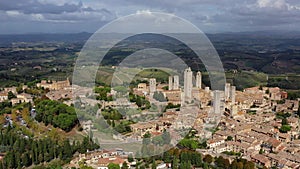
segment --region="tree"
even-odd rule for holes
[[[203,166],[202,165],[202,157],[200,153],[194,152],[192,154],[191,160],[191,164],[197,167]]]
[[[244,165],[244,169],[255,169],[255,164],[253,162],[247,161]]]
[[[3,114],[2,116],[1,114],[0,119],[0,124],[4,124],[6,120]]]
[[[126,162],[125,160],[122,165],[121,169],[128,169],[129,167]]]
[[[117,164],[111,163],[108,165],[108,169],[120,169],[120,166]]]
[[[187,161],[191,159],[191,155],[190,152],[186,151],[183,151],[182,153],[181,151],[180,158],[181,163],[183,161]]]
[[[143,104],[142,99],[142,98],[138,96],[136,100],[136,105],[137,103],[138,107],[142,107]]]
[[[243,169],[243,165],[244,166],[243,162],[238,162],[237,165],[237,169]]]
[[[46,125],[51,124],[55,127],[58,127],[68,132],[69,131],[79,123],[77,117],[74,107],[69,106],[65,104],[63,104],[57,101],[45,100],[41,100],[43,101],[39,101],[36,105],[36,112],[37,110],[36,120],[40,122],[44,122],[45,124]]]
[[[27,152],[23,154],[22,157],[22,164],[26,167],[30,166],[31,164],[30,158],[28,153]]]
[[[217,166],[221,168],[228,169],[230,165],[230,163],[228,159],[224,159],[222,156],[218,156],[220,157],[216,158],[215,162]]]
[[[231,163],[230,168],[233,169],[237,169],[238,167],[238,161],[236,159]]]
[[[171,163],[172,161],[172,155],[170,151],[167,151],[163,153],[162,160],[166,163]]]
[[[157,166],[155,160],[153,160],[152,163],[151,167],[152,169],[156,169]]]
[[[179,166],[179,169],[187,169],[186,166],[186,162],[181,162]]]
[[[172,168],[174,169],[178,169],[178,160],[175,156],[172,161]]]
[[[178,168],[183,169],[191,169],[191,162],[189,161],[184,161],[180,163],[180,167]]]
[[[115,122],[116,121],[112,120],[112,127],[115,127]]]
[[[72,146],[77,148],[72,148],[69,141],[67,139],[62,142],[60,142],[49,137],[48,138],[34,139],[31,138],[25,139],[13,129],[5,128],[0,134],[0,144],[2,145],[12,147],[6,150],[6,154],[2,161],[5,165],[4,168],[18,168],[27,167],[33,164],[38,165],[38,164],[51,161],[53,159],[58,157],[65,162],[68,161],[79,148],[83,147],[85,153],[87,148],[91,150],[98,148],[92,141],[85,137],[81,145],[77,146],[74,142]]]
[[[16,168],[21,168],[22,166],[20,153],[19,152],[15,152],[15,163],[17,164],[14,164],[18,167]]]
[[[232,141],[233,139],[233,137],[231,136],[227,136],[226,140],[224,141]]]
[[[259,152],[259,154],[263,154],[264,152],[265,151],[261,148]]]
[[[54,117],[53,119],[53,123],[54,127],[58,127],[68,132],[69,131],[74,127],[76,123],[77,117],[76,115],[60,114],[59,115]]]
[[[67,159],[72,157],[72,150],[69,140],[65,140],[63,146],[63,160]]]
[[[108,95],[111,90],[109,87],[97,87],[93,90],[99,95],[95,98],[98,100],[111,101],[112,99],[112,97],[108,96]]]
[[[80,167],[80,169],[92,169],[94,168],[89,166],[83,165],[85,166]]]
[[[134,161],[133,156],[134,155],[130,154],[128,156],[128,162],[130,162],[130,163]]]
[[[282,120],[281,124],[284,125],[288,125],[287,117],[286,119],[285,116]]]
[[[202,149],[206,149],[207,147],[207,141],[206,140],[200,143],[199,144],[199,148]]]
[[[11,117],[13,121],[17,121],[18,117],[19,116],[17,111],[15,110],[13,110],[11,114]]]
[[[5,163],[6,161],[7,168],[16,168],[16,164],[15,159],[14,152],[10,152],[6,154],[4,158]]]
[[[203,161],[209,163],[209,164],[213,162],[213,157],[211,155],[207,154],[206,156],[205,154],[205,158],[204,156]]]
[[[203,164],[203,169],[209,169],[209,165],[206,163]]]
[[[23,92],[23,88],[21,84],[20,86],[17,87],[16,90],[18,94],[22,93]]]
[[[144,134],[143,139],[143,144],[145,145],[150,143],[151,139],[150,140],[151,136],[150,132],[148,132]]]
[[[198,144],[199,144],[196,140],[188,139],[185,138],[183,139],[177,144],[181,147],[187,148],[193,150],[194,150],[198,148]]]
[[[12,98],[16,98],[16,94],[15,96],[14,93],[10,91],[8,93],[8,99],[11,100]]]
[[[287,125],[282,125],[280,129],[278,130],[282,133],[286,133],[291,130],[291,126]]]

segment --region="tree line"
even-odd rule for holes
[[[76,143],[74,140],[73,144],[70,144],[70,140],[66,139],[61,142],[47,138],[41,139],[37,139],[29,138],[18,133],[15,129],[8,127],[0,132],[0,146],[7,147],[9,148],[5,152],[6,154],[2,161],[0,161],[0,169],[13,168],[19,168],[28,167],[32,165],[37,165],[45,162],[49,162],[54,159],[59,159],[65,162],[69,162],[73,156],[73,154],[77,152],[84,153],[88,150],[92,150],[100,148],[99,146],[93,142],[91,137],[85,137],[82,142],[77,141]]]

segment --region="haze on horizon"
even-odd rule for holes
[[[117,18],[131,14],[140,12],[148,12],[150,11],[172,13],[189,21],[206,33],[234,32],[272,30],[277,31],[298,31],[300,27],[300,0],[228,0],[224,1],[216,0],[154,0],[150,1],[130,0],[112,0],[108,1],[100,0],[29,0],[0,0],[0,34],[15,34],[38,33],[66,33],[89,32],[93,33],[107,23]]]

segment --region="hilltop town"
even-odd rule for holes
[[[297,168],[300,166],[299,139],[299,119],[297,114],[299,109],[299,100],[289,100],[286,92],[277,87],[264,87],[260,86],[247,88],[242,91],[237,91],[235,86],[226,83],[224,87],[224,91],[212,91],[207,87],[202,87],[201,76],[201,72],[196,72],[195,85],[193,87],[193,73],[189,67],[184,73],[184,84],[180,87],[178,75],[170,76],[167,84],[157,83],[155,78],[148,79],[148,82],[140,83],[132,90],[132,94],[144,98],[152,103],[157,101],[165,104],[168,108],[157,119],[144,122],[137,122],[130,125],[131,131],[125,134],[132,138],[136,138],[142,140],[147,133],[154,137],[161,135],[165,131],[169,131],[174,139],[175,137],[172,133],[177,130],[186,126],[196,133],[193,138],[188,138],[195,140],[205,140],[207,147],[195,150],[204,155],[210,155],[214,157],[223,156],[231,161],[238,157],[254,162],[259,166],[264,167]],[[193,113],[181,113],[185,106],[193,102],[198,106]],[[213,124],[217,122],[213,132],[207,132],[206,124]],[[140,107],[128,101],[127,106],[133,108]],[[115,102],[109,106],[120,107],[120,103]],[[114,91],[109,94],[114,95],[119,92]],[[149,112],[146,108],[142,112]],[[177,107],[176,105],[182,105]]]
[[[229,83],[225,83],[224,90],[212,90],[207,86],[203,85],[201,72],[194,73],[189,67],[184,72],[182,82],[179,75],[169,76],[168,83],[162,83],[153,78],[147,78],[134,84],[130,90],[119,87],[111,87],[99,86],[93,89],[72,85],[69,79],[62,81],[43,80],[34,86],[27,86],[3,88],[0,93],[0,99],[2,103],[10,102],[13,107],[22,104],[30,104],[32,108],[29,115],[34,119],[46,123],[45,119],[38,119],[45,112],[39,112],[41,105],[35,105],[37,99],[44,97],[48,100],[60,102],[70,106],[77,105],[80,99],[80,107],[98,107],[96,115],[92,116],[88,113],[83,114],[80,121],[82,132],[88,134],[102,130],[96,123],[102,120],[119,133],[112,135],[114,139],[125,142],[136,141],[143,142],[147,137],[151,145],[162,146],[167,150],[177,146],[190,149],[200,154],[204,157],[225,158],[232,164],[237,157],[255,163],[257,167],[300,168],[299,105],[299,100],[290,100],[286,91],[276,87],[270,87],[256,86],[239,91]],[[134,159],[136,152],[116,147],[116,149],[100,149],[77,154],[72,159],[68,167],[81,167],[83,160],[85,165],[96,168],[106,168],[113,163],[121,166],[126,165],[136,167],[138,160]],[[16,112],[18,118],[14,118],[10,113],[4,114],[4,128],[11,127],[19,124],[29,128],[28,121],[24,114]],[[157,168],[170,168],[173,163],[161,161]],[[181,140],[198,142],[200,146],[186,146]],[[118,113],[119,108],[126,109],[125,114]],[[60,127],[67,132],[72,129]],[[94,91],[96,99],[90,97]],[[179,134],[185,133],[188,137]]]

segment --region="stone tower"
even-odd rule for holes
[[[193,72],[192,72],[190,67],[186,69],[185,68],[184,75],[184,91],[185,101],[190,102],[192,98],[192,94],[193,82],[192,83]]]
[[[236,86],[231,86],[230,95],[230,99],[233,106],[235,103],[236,90]]]
[[[196,88],[202,89],[200,88],[202,88],[202,75],[200,71],[198,71],[196,75]]]
[[[150,90],[149,88],[150,94],[153,94],[156,90],[156,79],[154,78],[150,78],[149,80],[149,84],[150,88],[149,86]]]
[[[168,80],[169,83],[168,90],[173,90],[173,77],[171,76],[169,76],[169,82]]]
[[[213,108],[214,114],[220,115],[221,113],[221,94],[222,92],[217,90],[213,92]]]
[[[178,90],[179,88],[179,76],[177,75],[174,76],[173,86],[173,90]]]
[[[230,86],[231,88],[230,83],[226,83],[225,86],[225,100],[228,100],[230,96]]]

